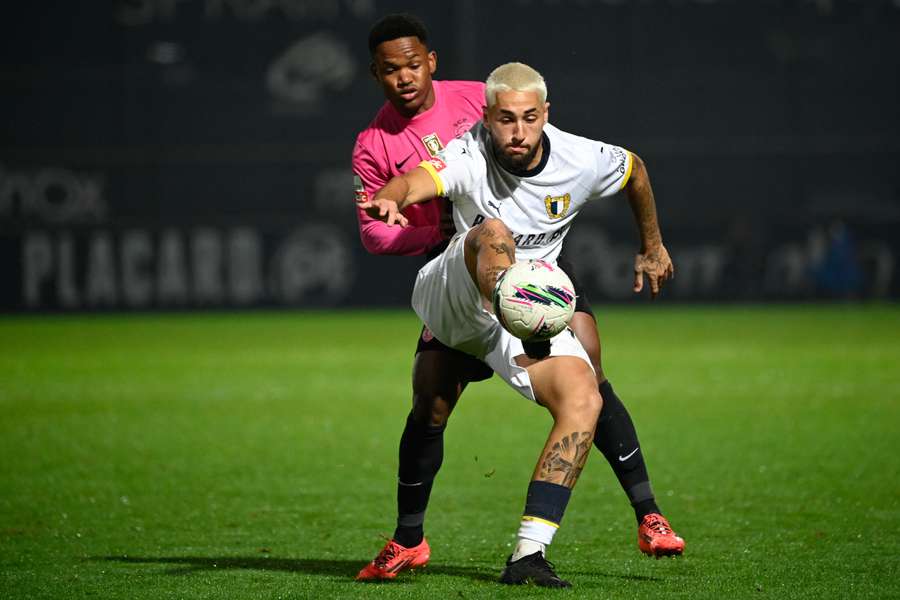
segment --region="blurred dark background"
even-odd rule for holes
[[[539,68],[549,82],[552,121],[562,129],[627,147],[644,157],[654,183],[663,231],[678,271],[667,297],[684,301],[742,301],[897,298],[900,212],[900,0],[501,0],[414,4],[377,0],[100,0],[89,2],[6,3],[0,12],[0,262],[4,279],[0,311],[24,311],[269,306],[406,306],[419,258],[369,257],[358,240],[349,161],[356,134],[367,125],[384,100],[368,73],[367,29],[381,15],[406,9],[424,18],[439,58],[437,79],[483,79],[497,64],[518,59]],[[566,241],[584,255],[577,274],[594,301],[630,301],[630,269],[637,238],[624,197],[584,211]]]

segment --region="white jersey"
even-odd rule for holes
[[[480,122],[461,138],[451,141],[438,157],[420,164],[432,175],[440,194],[453,202],[453,215],[457,231],[463,233],[490,217],[501,219],[514,234],[517,259],[541,259],[554,262],[560,253],[563,240],[574,217],[588,201],[614,195],[624,187],[631,173],[633,158],[628,151],[620,147],[566,133],[549,124],[544,127],[543,154],[540,164],[532,170],[518,174],[510,173],[497,162],[488,130]]]

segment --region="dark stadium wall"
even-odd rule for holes
[[[349,162],[353,141],[384,100],[368,75],[367,30],[381,14],[412,7],[426,21],[439,56],[439,79],[482,79],[496,65],[513,59],[528,62],[543,72],[550,86],[551,120],[561,128],[628,147],[642,156],[650,169],[665,237],[678,273],[666,296],[681,301],[876,299],[899,297],[900,143],[900,6],[894,1],[718,0],[538,0],[466,1],[419,6],[375,0],[127,0],[107,2],[9,5],[0,20],[2,79],[0,141],[0,261],[4,278],[0,311],[21,311],[363,306],[406,306],[419,259],[367,256],[358,239]],[[566,241],[583,256],[576,275],[595,301],[627,301],[635,235],[625,199],[615,198],[584,211]],[[490,24],[504,22],[504,36]]]

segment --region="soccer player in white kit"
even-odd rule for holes
[[[642,247],[635,260],[635,291],[640,291],[646,274],[654,297],[674,270],[661,238],[649,178],[640,159],[622,148],[565,133],[546,123],[549,111],[543,77],[525,64],[509,63],[494,70],[487,81],[485,119],[460,139],[451,142],[439,156],[390,181],[371,201],[359,205],[371,216],[404,227],[403,207],[441,195],[452,200],[457,233],[445,251],[420,269],[413,293],[412,307],[440,342],[483,360],[520,394],[546,407],[555,420],[530,482],[516,547],[500,580],[505,583],[533,582],[550,587],[568,587],[545,559],[545,550],[559,526],[574,485],[588,456],[602,402],[588,355],[570,331],[559,334],[538,354],[503,329],[490,310],[490,300],[498,275],[518,259],[539,258],[554,263],[572,219],[585,203],[614,195],[625,187],[640,233]]]

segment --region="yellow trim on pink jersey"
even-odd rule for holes
[[[442,182],[435,167],[427,160],[423,160],[418,166],[424,169],[429,173],[433,180],[436,186],[437,190],[437,196],[444,196],[445,194],[444,187]]]
[[[634,161],[633,156],[631,152],[626,150],[628,157],[628,165],[621,185],[619,190],[623,189],[629,180],[631,175]]]
[[[559,528],[559,524],[553,522],[548,520],[537,517],[531,516],[523,516],[521,521],[534,521],[546,524],[551,526],[557,529]]]

